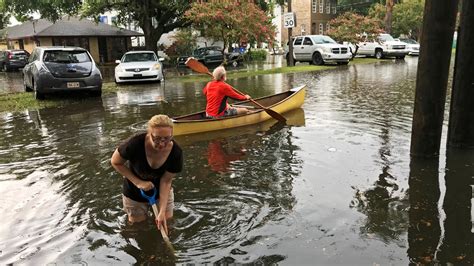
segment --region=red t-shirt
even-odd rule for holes
[[[206,110],[207,115],[215,117],[219,117],[224,115],[224,111],[228,108],[227,105],[227,98],[229,97],[233,99],[240,100],[246,100],[245,96],[241,95],[234,91],[230,85],[222,81],[211,81],[204,87],[203,92],[206,97],[207,101]]]

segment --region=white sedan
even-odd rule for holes
[[[124,54],[121,60],[114,61],[118,64],[115,68],[115,82],[119,83],[141,81],[157,81],[159,82],[164,80],[163,69],[161,61],[164,61],[164,58],[160,58],[152,51],[131,51]]]

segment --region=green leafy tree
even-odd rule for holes
[[[31,14],[38,12],[40,13],[42,18],[45,18],[50,20],[55,21],[59,19],[65,14],[78,14],[82,4],[81,0],[15,0],[3,0],[8,11],[12,13],[19,21],[25,21],[31,19]]]
[[[424,0],[406,0],[401,3],[394,6],[393,15],[393,27],[392,32],[394,36],[398,36],[404,34],[414,39],[418,40],[420,37],[422,26],[423,17],[424,9]]]
[[[184,12],[188,9],[190,4],[188,0],[112,0],[33,0],[4,0],[7,4],[9,10],[22,20],[28,19],[28,15],[34,12],[39,12],[42,18],[46,18],[55,21],[59,19],[65,14],[72,15],[80,15],[84,17],[92,17],[98,19],[98,15],[113,10],[118,12],[117,18],[119,23],[123,24],[136,23],[144,31],[146,49],[157,51],[157,43],[162,34],[166,33],[178,28],[187,26],[183,16]]]
[[[377,21],[380,27],[380,28],[384,28],[384,20],[386,16],[386,6],[379,3],[375,3],[377,4],[372,5],[368,11],[368,17]]]
[[[10,16],[11,16],[7,9],[3,0],[0,0],[0,29],[3,29],[7,27],[9,22]],[[0,38],[2,37],[4,36],[0,36]]]
[[[258,42],[264,42],[273,43],[275,36],[275,27],[271,21],[271,17],[259,8],[253,3],[240,2],[233,3],[212,2],[208,3],[193,3],[191,8],[185,14],[186,19],[191,22],[194,28],[200,31],[201,36],[223,42],[224,44],[223,51],[233,43],[239,43],[244,41],[249,43],[253,41]]]
[[[355,51],[351,51],[354,57],[356,55],[358,48],[358,43],[365,40],[366,38],[370,39],[374,39],[379,33],[383,32],[379,21],[375,19],[352,12],[346,12],[330,21],[331,29],[326,33],[334,39],[340,42],[345,42],[352,43],[356,47]]]
[[[192,54],[192,52],[197,46],[196,36],[193,33],[191,29],[182,29],[177,32],[173,37],[174,41],[172,45],[170,46],[174,47],[173,55],[188,55]]]

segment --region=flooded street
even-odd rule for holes
[[[0,234],[0,264],[105,264],[242,263],[296,265],[406,265],[412,262],[474,262],[473,200],[474,151],[446,151],[447,114],[439,159],[410,161],[409,151],[417,64],[417,58],[410,57],[403,61],[382,60],[378,63],[345,66],[325,71],[289,74],[275,74],[227,80],[231,85],[254,97],[281,92],[303,84],[308,85],[304,107],[285,115],[290,124],[282,127],[271,122],[229,131],[175,138],[185,153],[184,169],[173,182],[176,207],[170,237],[176,251],[175,257],[170,253],[151,219],[144,226],[129,225],[122,209],[121,178],[110,165],[110,156],[121,141],[145,128],[145,123],[151,116],[160,113],[176,116],[202,110],[206,103],[201,91],[206,82],[183,82],[173,79],[160,84],[124,85],[117,93],[104,95],[102,99],[86,98],[62,107],[0,114],[0,212],[4,214]]]

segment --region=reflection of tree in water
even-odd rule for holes
[[[362,235],[369,237],[375,235],[380,238],[385,242],[400,241],[400,236],[406,232],[407,224],[407,214],[405,210],[407,206],[407,199],[401,198],[397,195],[398,187],[396,183],[396,179],[390,172],[390,166],[392,163],[390,159],[391,152],[389,142],[390,138],[389,134],[388,125],[381,129],[381,135],[382,143],[379,151],[379,155],[382,162],[382,171],[372,187],[364,191],[356,189],[355,197],[350,206],[356,209],[368,217],[360,229]]]
[[[443,264],[449,262],[458,265],[474,265],[474,217],[471,217],[473,207],[471,203],[474,196],[474,150],[456,150],[452,149],[447,152],[445,181],[446,183],[446,194],[443,203],[443,208],[446,215],[444,222],[444,235],[437,256],[438,260]]]

